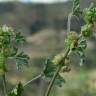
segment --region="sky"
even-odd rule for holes
[[[13,1],[17,1],[26,2],[39,3],[50,3],[61,2],[65,2],[69,0],[0,0],[0,2]]]

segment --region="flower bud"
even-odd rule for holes
[[[8,32],[9,29],[7,25],[5,23],[2,27],[3,32]]]
[[[89,37],[92,33],[93,24],[87,24],[83,26],[82,25],[81,31],[83,36],[85,37]]]
[[[56,55],[52,61],[54,64],[60,64],[61,62],[64,58],[64,54],[60,54]]]

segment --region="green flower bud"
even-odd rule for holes
[[[66,46],[70,46],[72,42],[72,40],[68,39],[66,39],[65,42]]]
[[[65,43],[67,46],[71,46],[73,42],[78,40],[79,38],[78,34],[75,32],[69,32],[68,35],[67,40],[66,38]]]
[[[92,7],[88,7],[90,8],[86,8],[84,11],[84,19],[86,23],[93,23],[94,21],[95,19],[96,21],[96,8]]]
[[[55,64],[60,64],[61,62],[64,58],[64,54],[59,54],[55,56],[52,61],[54,65]],[[63,61],[62,63],[64,63]]]
[[[92,23],[93,22],[92,17],[93,16],[89,16],[85,15],[84,17],[84,21],[87,23]]]
[[[82,25],[81,31],[83,36],[85,37],[89,37],[92,33],[93,24],[87,24],[83,26]]]

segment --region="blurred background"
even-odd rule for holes
[[[20,45],[19,48],[23,50],[31,57],[29,67],[24,67],[21,71],[17,71],[14,61],[9,61],[7,65],[8,67],[9,72],[7,74],[8,91],[15,87],[15,86],[20,80],[23,84],[24,83],[38,75],[42,72],[44,65],[44,63],[45,59],[58,53],[64,51],[65,46],[64,43],[67,31],[67,17],[70,12],[71,12],[72,4],[72,0],[0,0],[0,25],[7,24],[5,25],[11,26],[17,31],[21,32],[25,36],[27,41],[24,45]],[[96,68],[96,40],[96,33],[95,31],[93,35],[91,38],[88,42],[88,48],[86,51],[86,60],[85,64],[81,67],[80,66],[78,62],[79,62],[79,58],[73,54],[71,60],[72,58],[72,68],[71,72],[62,74],[65,78],[66,82],[61,88],[56,86],[53,87],[51,94],[51,96],[96,96]],[[35,82],[31,83],[23,89],[25,90],[23,96],[43,96],[45,91],[47,87],[47,81],[45,80],[39,79]],[[71,30],[78,32],[80,32],[80,26],[84,24],[82,18],[79,23],[75,18],[72,18],[72,21]],[[92,2],[96,3],[96,0],[80,0],[81,5],[81,9],[82,9],[89,6],[91,2]],[[2,96],[2,80],[0,77],[0,96]]]

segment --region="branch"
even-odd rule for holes
[[[51,90],[55,80],[60,70],[61,70],[62,66],[58,66],[57,70],[55,72],[53,77],[51,81],[45,94],[45,96],[49,96]],[[70,48],[68,48],[65,52],[63,60],[65,60],[70,50]],[[61,60],[61,62],[62,62],[62,61]]]
[[[25,87],[31,83],[34,82],[42,77],[42,74],[39,75],[25,83],[24,85],[23,83],[23,87]]]
[[[62,67],[63,66],[58,66],[57,70],[55,72],[53,77],[51,81],[45,94],[45,96],[49,96],[51,90],[55,80],[58,74]],[[71,24],[72,14],[71,12],[68,16],[67,27],[67,32],[70,32],[71,28]],[[67,50],[65,52],[63,60],[65,61],[65,60],[68,55],[70,51],[70,48],[67,48]],[[62,61],[61,60],[61,62],[62,62]]]

